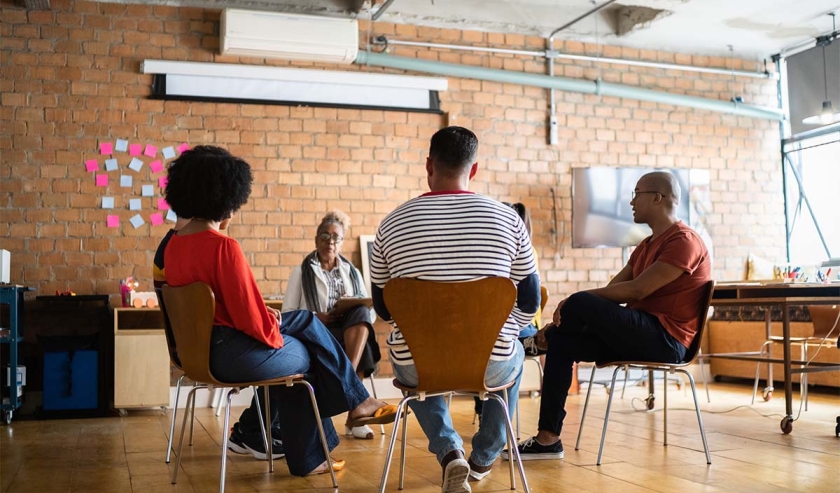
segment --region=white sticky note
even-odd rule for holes
[[[130,218],[130,222],[135,229],[145,224],[145,222],[140,214],[137,214]]]
[[[118,169],[118,166],[117,159],[113,158],[111,159],[107,159],[105,162],[105,167],[106,171],[113,171]]]
[[[114,197],[109,197],[105,196],[107,197],[102,197],[102,208],[105,209],[113,209],[114,207]]]
[[[177,216],[174,212],[174,211],[170,209],[170,210],[167,211],[166,217],[165,217],[167,221],[174,222],[178,221],[177,220]]]
[[[142,185],[142,191],[141,195],[145,197],[150,197],[154,196],[154,186],[152,185]]]
[[[141,210],[141,199],[130,199],[129,202],[129,209],[132,210]]]
[[[143,161],[137,158],[133,158],[128,166],[131,169],[136,172],[139,172],[142,167],[143,163]]]
[[[133,183],[132,177],[129,175],[121,175],[120,178],[120,186],[123,187],[132,187]]]
[[[176,154],[174,149],[171,145],[162,149],[162,154],[165,159],[169,159],[174,158]]]
[[[115,150],[118,151],[122,152],[126,152],[128,147],[128,141],[126,140],[121,139],[117,139],[115,145]]]

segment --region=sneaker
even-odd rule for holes
[[[232,429],[228,442],[228,450],[238,454],[252,454],[257,460],[268,460],[261,434],[252,435],[248,435],[241,432],[237,422]],[[272,438],[272,454],[274,459],[284,458],[285,454],[282,441]]]
[[[470,469],[469,478],[470,480],[479,481],[483,479],[490,474],[492,468],[492,464],[485,466],[479,466],[474,463],[471,458],[468,461]]]
[[[468,482],[470,471],[469,463],[464,458],[462,451],[457,450],[449,453],[445,456],[442,462],[443,473],[441,493],[471,493],[471,489]]]
[[[538,347],[535,335],[520,340],[524,348],[525,356],[537,356],[542,355],[547,353],[547,351]]]
[[[560,459],[564,457],[562,442],[559,439],[556,443],[549,445],[544,445],[538,442],[536,437],[530,437],[518,445],[519,454],[522,461],[531,460]],[[509,453],[506,449],[500,455],[505,460],[510,460]]]

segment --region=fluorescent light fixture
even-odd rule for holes
[[[231,64],[145,60],[141,65],[141,73],[155,74],[151,98],[157,99],[333,107],[441,113],[438,92],[447,89],[448,79],[359,72],[348,72]]]

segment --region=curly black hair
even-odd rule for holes
[[[243,160],[230,154],[227,150],[214,146],[198,146],[185,152],[168,166],[168,180],[165,191],[165,199],[178,217],[221,221],[227,218],[246,203],[251,192],[253,177],[249,164]]]
[[[438,170],[452,176],[457,176],[468,170],[475,161],[478,147],[478,139],[473,132],[465,128],[457,126],[450,126],[438,130],[432,137],[430,142],[429,157],[434,160]]]

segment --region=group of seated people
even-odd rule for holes
[[[636,222],[648,224],[653,232],[633,253],[627,265],[604,287],[574,294],[557,304],[551,324],[529,334],[521,331],[533,324],[540,304],[540,282],[525,207],[511,206],[468,190],[478,170],[478,138],[468,129],[453,126],[441,129],[432,136],[425,168],[430,191],[399,206],[380,223],[371,254],[371,296],[378,317],[392,321],[382,291],[391,278],[406,277],[442,282],[459,282],[494,276],[510,278],[518,288],[516,302],[497,339],[485,375],[489,388],[513,382],[509,390],[509,413],[515,410],[525,354],[546,354],[538,434],[517,445],[523,459],[562,458],[561,430],[574,361],[642,360],[680,362],[693,338],[703,285],[710,277],[710,259],[700,236],[674,217],[680,186],[669,172],[654,172],[640,178],[630,202]],[[217,147],[197,146],[170,163],[165,198],[180,220],[160,245],[155,261],[156,277],[174,287],[201,281],[212,287],[216,301],[210,364],[213,375],[226,382],[243,382],[300,373],[311,376],[330,450],[339,445],[331,417],[348,411],[345,434],[363,439],[374,437],[368,425],[393,422],[397,408],[369,396],[360,379],[370,375],[380,357],[372,326],[372,313],[362,306],[339,317],[330,313],[341,296],[367,296],[359,271],[339,253],[348,221],[339,213],[327,213],[316,230],[315,248],[291,274],[281,313],[265,305],[239,243],[221,233],[250,195],[253,178],[248,163]],[[470,492],[470,482],[486,478],[499,455],[507,460],[505,416],[499,405],[484,406],[469,458],[465,457],[463,441],[454,428],[443,396],[409,403],[442,468],[442,493]],[[312,413],[300,411],[310,405],[304,388],[271,388],[273,456],[285,456],[291,474],[300,476],[327,472],[329,459],[337,470],[345,463],[325,456]],[[266,459],[254,402],[232,428],[230,450]],[[396,378],[406,385],[417,385],[417,369],[398,327],[386,339]]]

